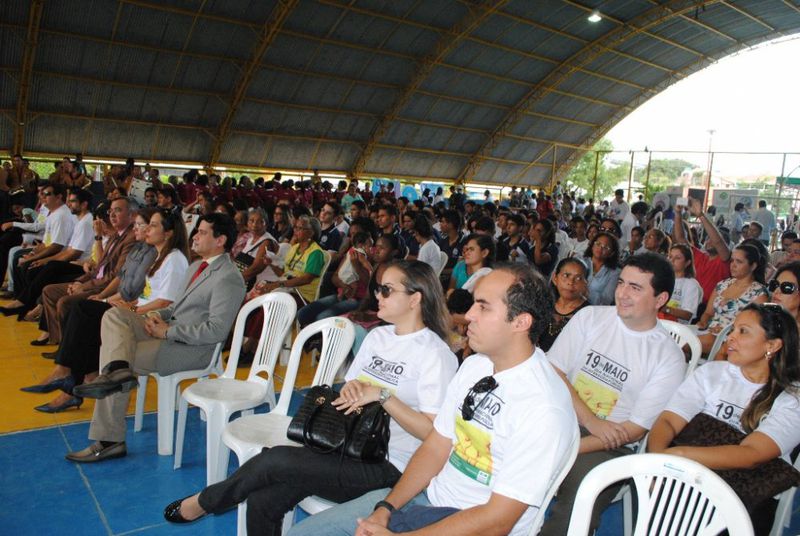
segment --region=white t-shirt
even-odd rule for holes
[[[547,354],[551,363],[565,373],[581,399],[597,417],[619,423],[629,421],[644,428],[649,429],[683,379],[686,367],[684,355],[667,331],[659,324],[647,331],[634,331],[626,327],[613,306],[590,306],[582,309],[566,324]]]
[[[622,221],[621,225],[622,239],[625,244],[630,243],[632,229],[638,225],[639,223],[636,217],[629,211],[625,215]]]
[[[77,218],[71,213],[67,205],[62,205],[48,215],[45,222],[45,230],[42,242],[47,246],[54,243],[63,246],[68,244],[73,233],[73,230],[77,222]]]
[[[346,381],[357,380],[389,389],[398,399],[416,411],[437,415],[444,399],[447,386],[457,370],[458,362],[446,343],[428,328],[406,335],[395,335],[395,326],[383,326],[372,329],[364,340],[345,377]],[[403,472],[411,457],[422,442],[402,428],[395,420],[390,420],[389,460],[399,471]]]
[[[582,258],[589,243],[589,239],[584,239],[583,241],[579,241],[575,238],[569,238],[565,247],[559,248],[559,260],[568,257],[575,257]]]
[[[728,424],[742,432],[741,416],[755,394],[763,385],[750,382],[742,373],[740,368],[726,361],[714,361],[697,368],[681,385],[671,398],[665,409],[676,414],[688,422],[696,415],[702,412]],[[800,442],[800,399],[793,394],[784,391],[774,401],[771,409],[762,419],[755,431],[761,432],[771,438],[779,448],[784,459],[791,463],[788,457],[791,452]]]
[[[431,239],[419,248],[419,251],[417,256],[417,260],[425,263],[431,266],[436,273],[441,263],[440,249],[435,240]]]
[[[609,203],[609,207],[606,216],[614,219],[618,221],[623,220],[629,211],[629,207],[627,202],[623,201],[618,203],[615,198]]]
[[[76,224],[69,242],[68,248],[82,252],[78,260],[81,261],[88,260],[92,254],[92,247],[94,239],[93,218],[92,214],[87,212]]]
[[[494,374],[494,365],[486,355],[476,354],[466,359],[448,388],[444,404],[434,423],[436,431],[454,443],[447,463],[427,488],[428,498],[434,506],[445,506],[463,509],[486,504],[493,492],[530,505],[511,532],[511,536],[526,535],[531,532],[533,519],[540,508],[548,506],[543,501],[548,489],[569,455],[571,445],[579,439],[577,420],[568,390],[539,348],[530,358],[513,368]],[[475,394],[475,411],[473,419],[465,421],[461,414],[462,403],[470,390],[481,378],[494,375],[498,387],[489,394]]]
[[[680,278],[676,278],[674,289],[667,306],[692,312],[693,314],[692,319],[696,316],[697,309],[703,298],[703,292],[702,288],[695,278],[689,278],[684,277]],[[678,319],[679,323],[690,324],[689,320]]]
[[[188,262],[183,253],[178,250],[173,250],[166,257],[161,265],[152,277],[147,275],[144,288],[137,302],[137,306],[142,306],[157,299],[162,299],[174,302],[182,293],[186,287]]]

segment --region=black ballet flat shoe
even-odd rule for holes
[[[35,410],[46,413],[59,413],[67,410],[74,407],[79,410],[83,402],[83,399],[78,397],[72,397],[67,401],[60,405],[56,406],[50,406],[49,404],[45,404],[38,406],[34,407]]]
[[[180,508],[183,501],[192,496],[186,496],[188,497],[174,501],[165,507],[163,515],[166,521],[176,524],[186,524],[195,522],[203,518],[207,514],[204,514],[193,520],[188,520],[183,517],[180,511]]]
[[[50,340],[47,339],[43,340],[34,340],[30,342],[31,347],[32,346],[46,346],[50,345],[49,341]]]

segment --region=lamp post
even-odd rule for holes
[[[711,177],[712,173],[713,161],[713,154],[712,149],[713,137],[716,131],[715,129],[708,129],[707,132],[709,136],[708,147],[708,153],[707,176],[705,197],[704,210],[708,207],[710,200]]]

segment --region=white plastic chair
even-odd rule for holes
[[[791,523],[793,503],[795,494],[797,487],[793,487],[783,492],[779,496],[778,505],[775,514],[773,525],[768,536],[782,536],[784,529],[789,527]],[[800,455],[795,461],[794,467],[800,471]]]
[[[570,447],[570,454],[558,471],[552,478],[546,494],[536,515],[533,520],[529,536],[536,536],[539,532],[544,521],[545,514],[549,505],[561,484],[572,468],[577,457],[580,445],[580,435],[576,433],[576,439]]]
[[[733,322],[720,331],[717,335],[710,351],[707,358],[708,362],[714,361],[722,346],[724,344],[733,328]]]
[[[201,379],[213,374],[218,376],[222,374],[222,366],[221,355],[223,342],[219,342],[215,347],[209,364],[206,368],[199,370],[180,371],[170,375],[162,376],[155,372],[150,374],[156,379],[158,391],[157,422],[158,448],[158,454],[166,456],[173,454],[173,437],[176,406],[180,397],[180,382],[189,379]],[[134,432],[141,432],[148,379],[148,375],[139,375],[134,422]]]
[[[628,479],[633,479],[638,501],[638,516],[634,535],[687,535],[708,536],[717,535],[726,528],[731,536],[753,536],[753,528],[747,511],[735,492],[715,473],[698,463],[682,457],[663,454],[636,454],[613,459],[592,469],[583,480],[578,490],[574,503],[567,536],[584,536],[588,534],[594,502],[600,493],[611,484]]]
[[[660,320],[660,322],[676,342],[681,349],[684,345],[688,345],[690,349],[690,360],[687,366],[685,377],[687,377],[694,371],[698,364],[702,354],[702,346],[695,332],[689,326],[668,320]]]
[[[355,330],[352,322],[342,317],[332,317],[314,322],[299,332],[293,344],[281,392],[275,409],[268,413],[244,416],[227,424],[222,435],[223,443],[237,455],[240,466],[259,452],[265,447],[272,447],[280,445],[301,446],[286,437],[286,431],[291,420],[288,414],[304,344],[310,337],[321,333],[322,339],[321,356],[311,385],[332,385],[335,375],[347,356],[354,342]],[[241,536],[246,535],[246,502],[238,505],[238,515],[237,534]]]
[[[244,304],[237,317],[230,354],[225,371],[221,377],[190,385],[183,391],[179,405],[174,469],[181,467],[188,404],[192,404],[204,411],[207,419],[206,448],[207,486],[223,480],[227,473],[229,452],[221,440],[222,431],[233,413],[237,411],[252,413],[252,409],[265,402],[269,404],[271,409],[276,405],[273,373],[285,338],[296,316],[296,303],[290,295],[282,293],[271,293],[254,298]],[[250,314],[259,307],[263,309],[264,321],[254,359],[248,377],[245,381],[235,379],[247,319]]]
[[[435,270],[437,278],[440,276],[447,263],[449,258],[446,252],[442,251],[440,251],[440,263],[437,269]]]

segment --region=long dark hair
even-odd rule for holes
[[[742,311],[754,311],[759,317],[760,325],[765,332],[766,340],[782,339],[783,346],[768,360],[769,372],[769,378],[766,384],[756,392],[742,415],[741,422],[745,431],[749,433],[756,429],[761,419],[771,408],[777,397],[784,391],[795,392],[794,384],[800,380],[800,348],[798,340],[798,329],[796,321],[787,311],[777,304],[756,304],[750,303]]]
[[[429,264],[419,261],[412,261],[400,260],[390,264],[387,268],[395,268],[403,273],[403,284],[410,293],[418,292],[422,295],[421,308],[423,324],[442,339],[447,341],[449,334],[449,329],[447,325],[449,314],[446,308],[446,302],[440,281]]]
[[[495,261],[496,249],[495,243],[493,238],[487,235],[477,234],[473,233],[468,236],[464,243],[465,245],[474,240],[480,251],[487,250],[488,252],[487,256],[484,258],[482,263],[483,267],[491,267]]]
[[[172,231],[172,235],[168,239],[149,271],[147,276],[151,277],[156,273],[163,263],[165,259],[172,251],[178,249],[188,260],[189,256],[187,233],[181,215],[166,209],[159,209],[154,212],[150,219],[156,214],[160,215],[162,219],[162,227],[165,232]]]
[[[679,250],[689,264],[685,267],[684,272],[684,277],[689,278],[695,278],[694,259],[692,250],[687,244],[681,243],[679,244],[675,244],[670,247],[670,251],[674,249]]]
[[[748,243],[742,243],[734,249],[744,252],[748,264],[755,264],[756,266],[753,272],[753,279],[759,283],[765,284],[766,264],[766,258],[762,253],[758,247]]]

